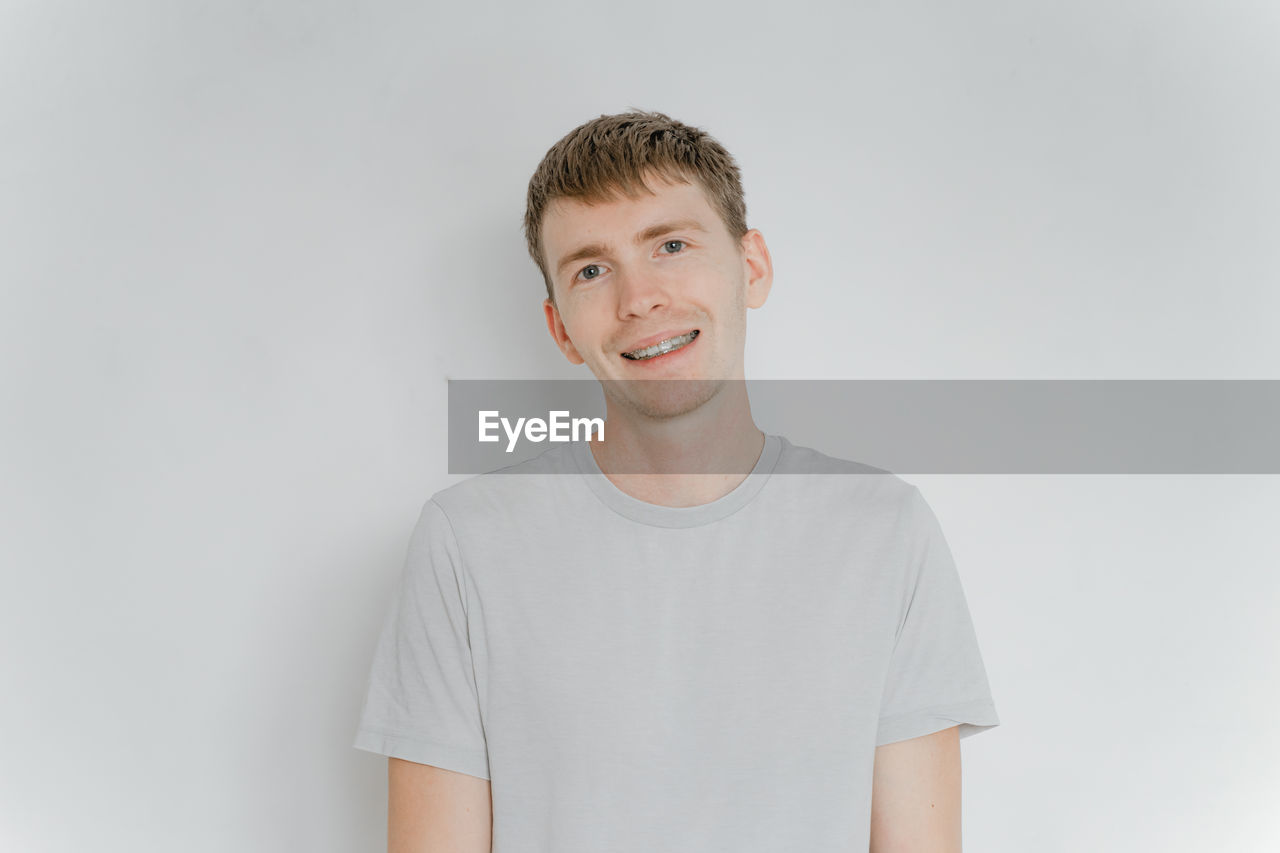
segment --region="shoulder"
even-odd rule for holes
[[[537,516],[566,502],[566,496],[575,488],[582,488],[578,477],[568,476],[578,472],[567,444],[551,448],[528,460],[468,478],[435,492],[427,501],[423,512],[438,511],[459,535],[473,531],[493,530],[495,526]]]
[[[832,506],[862,514],[883,515],[893,518],[909,514],[921,498],[917,487],[888,470],[857,461],[838,458],[809,447],[794,444],[783,437],[781,452],[774,473],[787,488],[804,494],[806,503],[823,500],[831,502]]]

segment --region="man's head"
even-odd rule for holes
[[[545,253],[543,226],[548,207],[557,199],[576,200],[590,205],[624,196],[634,199],[645,193],[649,174],[665,177],[669,181],[694,181],[702,188],[730,235],[737,241],[747,232],[746,210],[739,168],[731,155],[709,134],[657,112],[633,111],[615,115],[603,115],[569,132],[548,150],[529,182],[524,227],[529,252],[543,276],[548,298],[555,302],[552,274]]]
[[[762,235],[747,228],[738,166],[725,149],[708,134],[657,113],[633,112],[594,119],[571,132],[550,149],[530,181],[525,224],[529,251],[544,276],[548,295],[544,304],[549,332],[567,358],[575,364],[586,363],[599,380],[708,379],[719,383],[689,383],[678,395],[645,401],[626,393],[628,403],[652,416],[671,416],[702,404],[727,379],[742,379],[746,308],[763,304],[772,280],[772,267]],[[664,340],[668,349],[651,349]]]

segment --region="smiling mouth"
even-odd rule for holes
[[[632,360],[648,360],[680,349],[692,342],[699,335],[700,330],[695,329],[688,333],[663,340],[651,346],[629,352],[622,353],[622,357]]]

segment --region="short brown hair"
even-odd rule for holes
[[[601,116],[575,128],[550,148],[529,182],[524,227],[528,250],[543,276],[549,298],[554,302],[554,291],[543,255],[542,224],[548,205],[558,198],[570,199],[592,204],[616,199],[619,191],[634,199],[644,192],[654,192],[643,180],[649,172],[673,182],[699,184],[735,240],[747,234],[746,211],[739,167],[727,150],[705,131],[677,121],[662,113],[633,110],[625,113]]]

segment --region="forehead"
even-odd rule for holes
[[[586,242],[602,242],[620,246],[629,242],[634,234],[657,222],[681,219],[696,219],[710,232],[723,224],[698,183],[671,183],[659,177],[650,177],[645,180],[654,195],[643,192],[633,199],[621,194],[614,200],[590,203],[575,199],[556,199],[548,205],[543,222],[543,238],[547,256],[553,268],[560,257]]]

